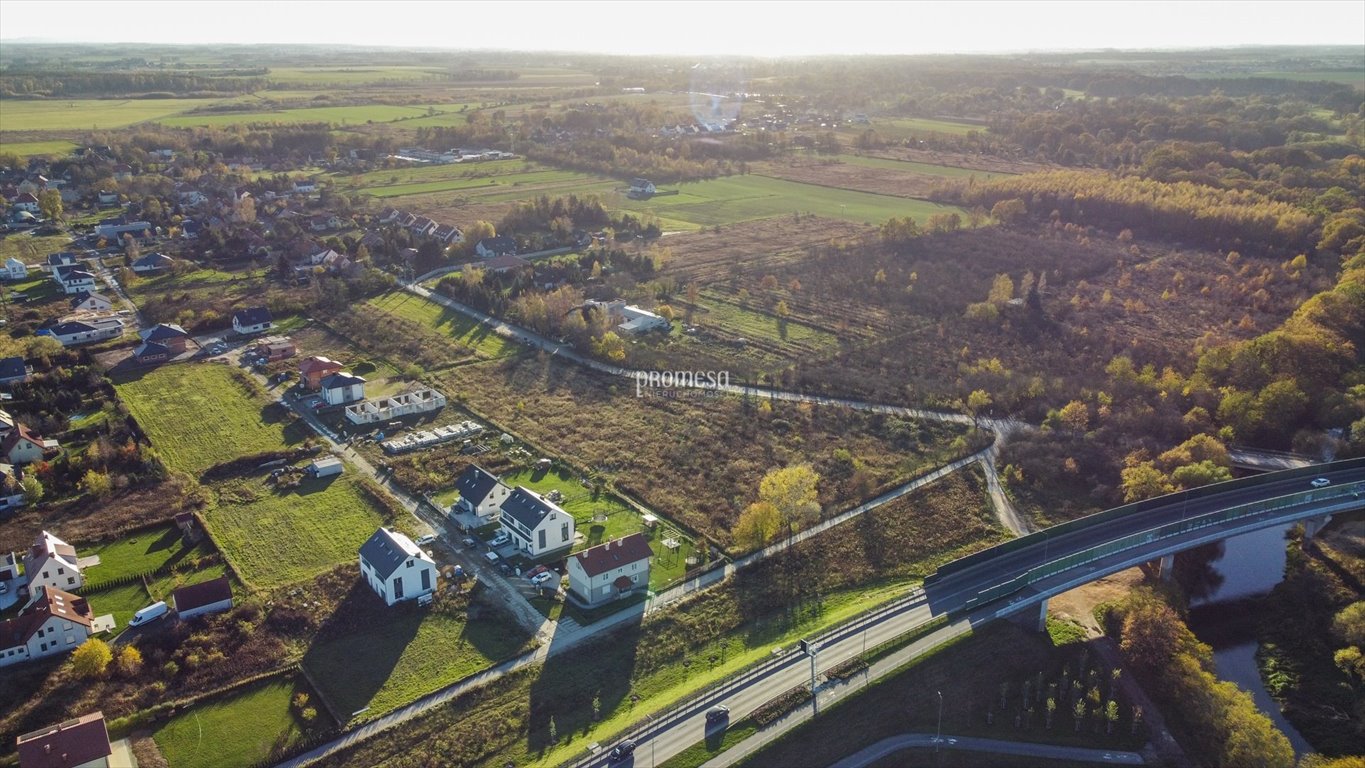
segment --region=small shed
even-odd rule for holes
[[[316,477],[321,478],[341,474],[343,471],[343,463],[338,457],[326,457],[315,460],[311,463],[308,471]]]

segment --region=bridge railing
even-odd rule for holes
[[[1124,536],[1039,565],[1009,580],[986,589],[964,604],[965,611],[994,601],[1019,591],[1034,583],[1087,563],[1096,561],[1117,553],[1203,528],[1219,525],[1229,521],[1261,515],[1305,504],[1347,498],[1358,498],[1365,493],[1365,480],[1322,489],[1300,492],[1270,499],[1244,504],[1170,523],[1148,530]]]
[[[1041,542],[1048,537],[1055,539],[1059,536],[1106,523],[1116,519],[1136,515],[1175,503],[1185,503],[1243,488],[1252,487],[1265,481],[1265,476],[1233,480],[1201,487],[1117,507],[1064,523],[1014,539],[944,564],[925,580],[926,587],[947,576],[967,569],[1005,553],[1020,550]],[[1360,468],[1365,470],[1365,457],[1274,472],[1272,477],[1277,480],[1316,476],[1323,473]]]

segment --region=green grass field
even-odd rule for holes
[[[196,474],[212,466],[243,455],[282,449],[305,439],[304,428],[289,423],[293,417],[279,405],[271,403],[249,392],[227,365],[203,363],[169,364],[134,377],[119,377],[114,381],[117,391],[164,461],[172,468]]]
[[[43,261],[47,255],[67,248],[72,240],[66,234],[37,236],[25,233],[17,233],[0,238],[0,262],[14,256],[32,267],[28,276],[34,281],[52,282],[46,273],[36,271],[33,266]],[[12,290],[23,290],[19,285],[9,285]]]
[[[72,142],[59,140],[51,141],[28,141],[20,142],[6,141],[0,135],[0,154],[8,153],[22,157],[39,156],[66,156],[78,146]]]
[[[878,226],[891,217],[909,216],[921,221],[933,213],[954,211],[958,209],[917,200],[819,186],[760,176],[735,176],[726,178],[676,185],[679,195],[659,196],[647,201],[621,200],[621,207],[635,211],[648,211],[664,219],[689,223],[695,228],[713,226],[798,213],[808,213]]]
[[[141,582],[131,583],[109,588],[83,591],[83,596],[87,598],[95,616],[101,616],[112,613],[117,625],[111,634],[118,634],[126,628],[133,615],[139,610],[155,602]]]
[[[341,85],[352,86],[398,80],[415,81],[435,79],[445,71],[439,68],[412,66],[374,66],[370,67],[318,67],[272,68],[267,76],[269,81],[294,86],[320,86]]]
[[[255,123],[326,123],[336,125],[354,125],[372,123],[386,123],[401,119],[421,116],[427,113],[426,106],[406,106],[372,104],[368,105],[298,108],[259,112],[236,112],[216,114],[184,114],[157,120],[162,124],[175,127],[206,126],[218,126]]]
[[[298,740],[302,733],[299,723],[290,708],[291,699],[298,689],[292,682],[274,681],[204,705],[194,707],[164,723],[152,734],[157,745],[172,768],[234,768],[253,764],[270,756],[277,746],[284,746]]]
[[[177,527],[168,525],[145,531],[91,548],[79,548],[81,557],[96,555],[100,557],[100,564],[84,571],[87,583],[97,584],[130,575],[150,572],[162,567],[185,559],[202,557],[212,552],[212,545],[206,541],[196,545],[186,545]]]
[[[316,644],[306,653],[303,664],[341,717],[368,707],[365,719],[378,716],[505,659],[522,649],[527,638],[509,621],[485,611],[476,619],[467,621],[462,611],[418,610],[411,606],[388,608],[373,595],[363,593],[364,605],[355,607],[365,616],[353,622],[355,630]]]
[[[464,181],[474,174],[485,175],[504,175],[542,168],[523,158],[463,164],[421,165],[379,170],[358,174],[336,174],[334,178],[339,186],[352,189],[369,189],[391,186],[428,183],[442,181]]]
[[[321,480],[306,479],[298,488],[279,493],[257,476],[232,480],[214,485],[218,502],[205,513],[206,523],[216,543],[244,582],[255,589],[267,589],[313,577],[340,563],[355,560],[359,547],[384,522],[380,511],[349,474]]]
[[[35,100],[2,99],[0,103],[0,133],[7,131],[43,131],[109,129],[176,115],[201,106],[217,103],[219,99],[147,99],[127,100],[69,99]]]
[[[467,197],[492,201],[507,199],[518,199],[540,193],[546,186],[555,188],[554,194],[583,193],[577,188],[590,186],[597,187],[612,184],[601,178],[572,171],[552,170],[529,170],[486,177],[457,178],[444,180],[366,187],[364,193],[383,198],[446,192],[458,192]],[[440,167],[470,170],[481,174],[495,170],[486,168],[487,162],[467,165],[460,164]],[[531,189],[518,190],[522,187]]]
[[[464,315],[453,311],[420,297],[399,290],[368,300],[371,306],[400,318],[429,327],[434,331],[451,337],[459,344],[474,350],[480,358],[499,358],[514,355],[521,350],[516,344],[492,332],[488,328]]]
[[[697,305],[701,310],[693,315],[693,321],[705,325],[717,325],[752,339],[762,339],[796,353],[806,350],[832,350],[838,346],[838,338],[835,334],[792,320],[783,321],[774,316],[751,310],[726,300],[713,292],[705,291]]]

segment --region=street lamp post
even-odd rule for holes
[[[935,752],[937,753],[939,749],[939,744],[941,740],[941,732],[942,716],[943,700],[942,691],[937,692],[939,704],[938,713],[938,722],[936,730],[935,745]]]

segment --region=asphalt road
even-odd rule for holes
[[[1059,746],[1022,742],[1014,742],[944,734],[941,738],[929,733],[908,733],[886,738],[837,762],[829,768],[862,768],[897,752],[913,748],[924,748],[937,746],[941,749],[1010,754],[1043,759],[1122,765],[1144,765],[1141,755],[1132,752]]]

